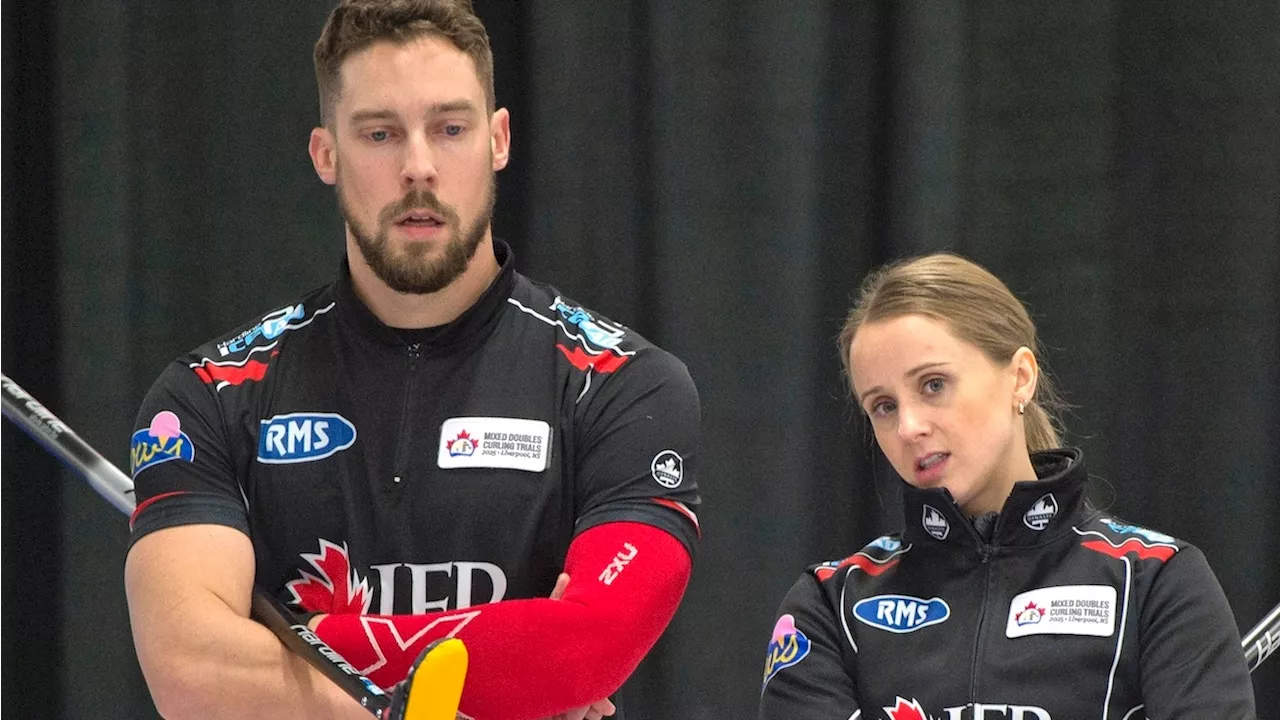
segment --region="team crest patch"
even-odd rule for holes
[[[1028,528],[1037,531],[1043,531],[1058,511],[1058,505],[1052,493],[1047,493],[1036,501],[1028,511],[1024,514],[1023,521]]]
[[[1015,596],[1010,604],[1006,632],[1008,639],[1035,635],[1074,635],[1108,637],[1114,634],[1116,622],[1117,592],[1114,587],[1106,585],[1075,585],[1038,588]]]
[[[528,419],[496,417],[461,417],[446,419],[441,428],[437,465],[443,469],[470,468],[501,468],[537,472],[547,470],[550,457],[551,429],[547,422]]]
[[[923,507],[922,525],[924,530],[931,536],[940,541],[944,540],[948,537],[950,528],[948,522],[941,512],[926,503]]]
[[[177,415],[171,411],[165,410],[156,414],[147,428],[139,429],[132,435],[130,459],[131,476],[135,477],[144,469],[172,460],[193,461],[195,448],[189,436],[181,430],[181,422]]]
[[[673,450],[663,450],[654,457],[651,463],[651,475],[655,481],[664,487],[674,489],[681,484],[683,476],[683,458]]]
[[[775,625],[767,653],[762,688],[781,670],[796,665],[809,654],[811,646],[810,641],[805,634],[796,627],[794,616],[790,614],[785,614],[780,617]]]

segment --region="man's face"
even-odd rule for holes
[[[505,166],[508,139],[506,110],[488,115],[484,90],[471,58],[442,37],[428,36],[401,45],[383,40],[345,59],[341,72],[341,86],[329,128],[313,130],[312,155],[322,179],[335,184],[340,207],[347,224],[349,238],[380,280],[397,292],[422,294],[440,291],[466,270],[472,255],[488,233],[496,195],[495,171]]]

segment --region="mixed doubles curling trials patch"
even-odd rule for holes
[[[796,665],[809,654],[811,646],[810,641],[806,635],[796,627],[794,616],[790,614],[780,616],[773,631],[771,641],[768,647],[762,685],[762,692],[769,681],[781,670]]]

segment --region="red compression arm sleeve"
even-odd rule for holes
[[[691,560],[680,542],[666,531],[642,523],[616,522],[593,527],[575,538],[568,549],[565,571],[572,578],[563,599],[513,600],[448,612],[387,616],[344,614],[324,616],[315,629],[319,636],[375,682],[386,688],[404,678],[410,665],[431,640],[455,635],[466,643],[471,660],[459,711],[482,720],[537,720],[592,703],[616,692],[656,641],[674,614],[691,573]]]

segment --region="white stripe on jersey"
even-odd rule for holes
[[[553,326],[558,326],[567,337],[577,342],[589,354],[597,355],[612,352],[618,355],[629,356],[636,354],[634,350],[625,351],[617,348],[599,350],[580,334],[576,334],[570,331],[563,321],[547,317],[524,305],[514,298],[508,297],[507,301],[515,306],[521,311],[543,322]]]
[[[847,587],[848,579],[848,575],[857,567],[851,564],[846,571],[846,576],[842,584],[839,607],[840,619],[847,638],[854,651],[858,653],[858,647],[852,637],[846,618],[847,613],[844,612],[845,602],[845,594]],[[853,716],[857,717],[858,713]]]
[[[1123,645],[1123,641],[1127,626],[1126,621],[1131,591],[1132,577],[1132,562],[1126,554],[1119,558],[1125,566],[1124,598],[1119,625],[1120,630],[1117,634],[1116,649],[1111,669],[1108,676],[1107,690],[1102,711],[1101,720],[1107,720],[1110,700],[1114,687],[1114,679],[1117,669]],[[1113,547],[1118,547],[1099,531],[1083,531],[1073,526],[1072,530],[1081,536],[1097,536]],[[1132,709],[1125,717],[1132,715]],[[1140,544],[1147,545],[1139,539]]]

